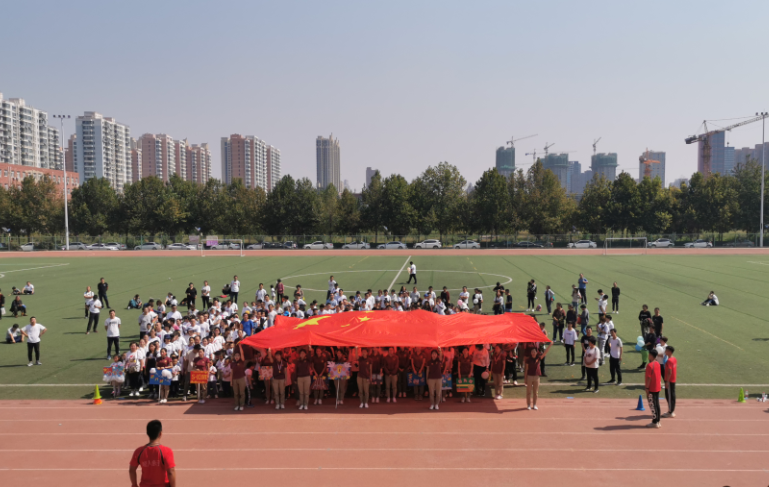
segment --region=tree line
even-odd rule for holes
[[[639,183],[623,171],[614,182],[598,176],[588,183],[580,199],[566,193],[556,176],[538,161],[526,171],[518,170],[507,179],[494,169],[486,170],[468,191],[468,183],[456,167],[444,161],[428,168],[410,183],[398,173],[383,178],[378,171],[359,195],[330,186],[319,190],[308,178],[296,179],[285,175],[269,194],[261,188],[246,188],[240,179],[228,185],[214,178],[203,185],[173,177],[166,183],[153,176],[125,186],[123,193],[116,192],[105,179],[92,178],[73,190],[68,210],[71,233],[96,236],[109,233],[141,235],[177,234],[272,235],[355,235],[364,232],[393,235],[466,233],[503,234],[526,231],[535,235],[570,233],[575,230],[588,233],[621,232],[653,234],[742,231],[755,232],[759,226],[761,166],[753,159],[737,167],[731,176],[714,175],[706,179],[699,172],[679,188],[664,188],[659,178],[645,178]],[[15,234],[54,234],[64,232],[64,202],[53,181],[46,176],[37,180],[30,176],[18,187],[0,188],[0,224]]]

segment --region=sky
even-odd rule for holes
[[[194,143],[209,142],[214,160],[213,175],[220,177],[220,137],[235,133],[255,135],[281,150],[283,173],[315,180],[315,138],[333,134],[341,143],[341,174],[355,190],[364,187],[366,167],[378,168],[385,177],[396,172],[411,180],[443,160],[455,165],[471,183],[495,162],[495,150],[512,137],[538,136],[516,142],[516,165],[531,164],[526,154],[555,143],[550,152],[571,151],[569,159],[589,166],[593,140],[599,137],[598,152],[618,152],[619,167],[638,177],[638,158],[645,149],[667,151],[667,183],[696,171],[696,145],[684,145],[684,137],[697,133],[702,121],[742,117],[769,110],[769,65],[766,61],[769,2],[755,1],[471,1],[216,1],[167,1],[95,2],[74,0],[5,2],[0,12],[4,27],[0,30],[0,90],[6,98],[17,97],[50,114],[78,115],[93,110],[129,125],[134,138],[144,133],[164,133]],[[735,148],[761,143],[760,122],[733,130],[728,139]],[[65,137],[74,132],[74,121],[65,126]]]

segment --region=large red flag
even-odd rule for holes
[[[368,347],[391,346],[443,347],[491,343],[550,342],[546,334],[540,328],[536,320],[528,315],[513,313],[491,316],[463,313],[445,316],[421,310],[407,312],[389,311],[366,311],[314,316],[308,319],[292,318],[280,316],[276,317],[276,326],[245,339],[242,343],[257,348],[281,348],[307,345],[330,346],[357,346]]]

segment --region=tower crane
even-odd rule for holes
[[[547,157],[549,148],[556,144],[555,143],[551,144],[547,144],[547,141],[544,148],[545,157]]]
[[[551,144],[546,143],[544,147],[544,154],[546,158],[548,154],[548,152],[550,147],[551,147],[556,144],[555,143]],[[536,149],[531,153],[526,153],[525,155],[531,155],[533,156],[533,160],[535,163],[537,158],[536,156],[537,152]]]
[[[522,140],[534,137],[538,135],[539,134],[535,134],[527,136],[516,139],[513,136],[508,142],[507,140],[506,145],[509,145],[514,148],[515,147],[514,143],[520,140]]]
[[[644,164],[644,168],[643,177],[647,177],[651,178],[652,168],[652,164],[658,164],[662,163],[658,160],[654,160],[650,159],[648,147],[644,154],[639,157],[639,162]]]
[[[592,145],[593,149],[593,155],[596,155],[596,150],[597,152],[596,146],[597,148],[597,143],[603,138],[601,137],[597,138],[599,139],[595,139]]]
[[[762,114],[757,114],[755,116],[732,125],[715,130],[709,131],[707,125],[707,120],[703,121],[704,133],[697,135],[693,135],[685,139],[685,143],[688,145],[697,142],[702,142],[702,147],[703,175],[707,178],[711,173],[711,159],[712,147],[710,143],[710,137],[718,133],[732,130],[732,129],[758,121],[763,120],[765,116]]]

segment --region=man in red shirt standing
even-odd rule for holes
[[[148,423],[146,429],[150,442],[146,445],[136,449],[130,462],[129,473],[132,487],[176,487],[175,466],[173,452],[170,448],[160,445],[160,440],[162,436],[162,425],[160,421],[154,420]],[[141,465],[142,471],[141,483],[137,483],[137,469]]]
[[[666,386],[665,391],[665,397],[668,404],[669,411],[663,415],[664,417],[675,418],[676,393],[675,389],[677,377],[677,359],[673,357],[675,350],[673,346],[667,346],[665,350],[666,359],[665,366],[665,376],[664,378]]]
[[[646,426],[650,428],[661,428],[660,418],[659,393],[661,389],[661,375],[660,364],[656,361],[657,351],[653,349],[649,351],[649,362],[646,367],[645,372],[645,390],[648,400],[651,412],[653,417],[652,422]]]

